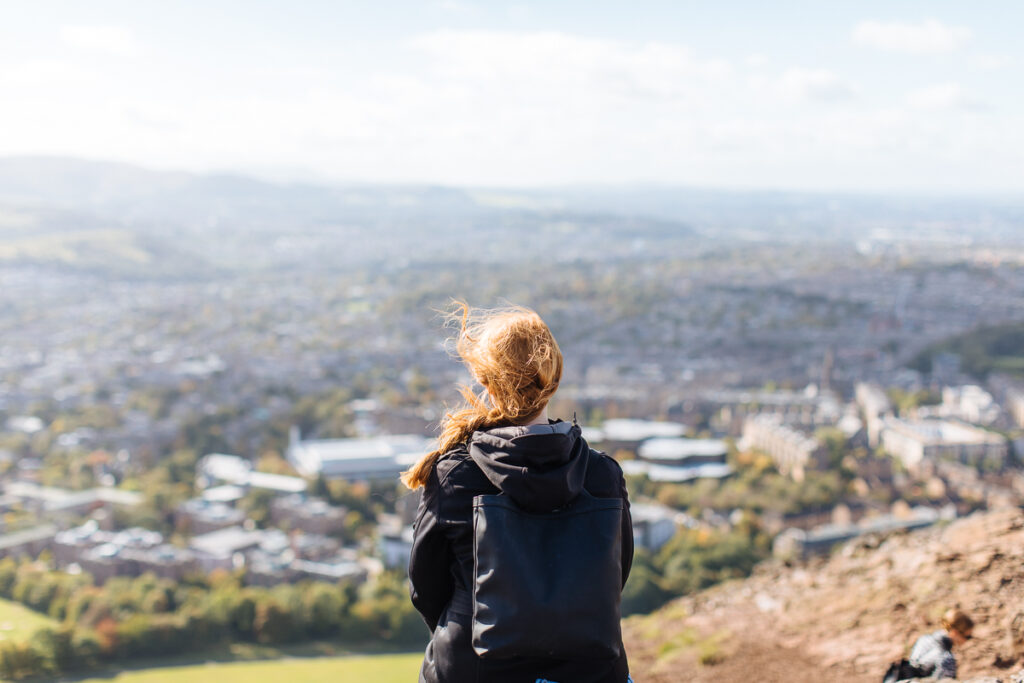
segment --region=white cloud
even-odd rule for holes
[[[17,63],[6,66],[0,63],[0,86],[12,88],[41,89],[68,88],[96,82],[97,74],[83,66],[70,61],[47,59]]]
[[[239,169],[309,169],[332,179],[436,182],[475,185],[541,185],[549,183],[651,181],[707,185],[871,188],[940,186],[1020,188],[1015,171],[1024,146],[1017,103],[1008,96],[984,116],[965,116],[962,111],[984,106],[975,98],[996,98],[981,82],[944,83],[951,75],[913,82],[928,86],[893,102],[866,95],[874,74],[847,64],[839,69],[788,66],[775,52],[747,61],[750,49],[732,53],[731,63],[674,43],[599,39],[557,31],[446,31],[427,33],[387,47],[389,59],[353,59],[349,52],[321,61],[299,53],[294,61],[246,59],[191,70],[155,58],[143,66],[130,59],[115,66],[78,57],[61,62],[0,64],[0,89],[5,89],[0,130],[18,130],[18,136],[0,136],[0,153],[53,153],[117,159],[174,168]]]
[[[850,99],[855,93],[853,87],[832,71],[825,69],[791,68],[784,73],[779,82],[780,89],[783,93],[792,97],[809,100],[831,102]]]
[[[676,44],[656,43],[633,44],[616,41],[595,39],[555,32],[452,31],[443,30],[424,35],[412,41],[412,46],[430,60],[434,75],[450,82],[472,82],[477,86],[495,90],[496,94],[543,93],[562,99],[582,93],[635,97],[674,98],[692,95],[706,83],[729,78],[732,74],[732,66],[724,60],[698,60],[685,48]]]
[[[930,19],[920,24],[901,23],[897,22],[889,23],[870,21],[861,22],[853,29],[853,40],[859,44],[883,50],[903,52],[915,54],[929,54],[949,52],[958,48],[971,39],[973,35],[971,29],[961,26],[948,26],[934,19]]]
[[[768,64],[769,60],[766,55],[759,53],[755,53],[748,56],[745,61],[748,67],[755,68],[763,67]]]
[[[121,57],[130,57],[138,55],[141,50],[141,45],[131,30],[122,26],[78,25],[61,26],[60,33],[61,39],[67,44],[77,48],[109,55]]]
[[[958,109],[979,110],[988,108],[984,103],[970,96],[959,83],[947,82],[918,89],[911,92],[907,95],[907,101],[911,106],[921,109],[941,110]]]
[[[1009,57],[1004,55],[984,54],[980,54],[969,57],[969,63],[976,68],[986,70],[997,70],[1009,66],[1013,60]]]

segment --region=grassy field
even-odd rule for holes
[[[33,611],[17,603],[6,600],[0,598],[0,641],[9,640],[24,640],[37,629],[44,626],[55,626],[56,622],[43,615]]]
[[[167,683],[185,681],[192,683],[319,683],[323,681],[389,683],[409,683],[416,680],[422,658],[422,653],[310,658],[289,658],[265,661],[231,662],[214,662],[181,666],[169,666],[116,672],[105,672],[100,677],[73,679],[81,683]]]

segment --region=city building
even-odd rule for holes
[[[435,441],[424,437],[412,435],[381,436],[369,438],[357,438],[314,440],[300,440],[297,430],[293,429],[291,441],[287,451],[287,459],[298,472],[308,477],[322,476],[329,479],[366,480],[395,479],[435,446]]]
[[[4,489],[5,496],[19,501],[25,509],[51,519],[63,518],[68,519],[88,514],[99,509],[110,509],[115,506],[136,506],[144,500],[142,494],[109,487],[101,487],[79,491],[43,486],[33,482],[15,481],[7,484]]]
[[[711,427],[729,434],[739,434],[747,417],[756,414],[771,414],[779,416],[782,422],[806,428],[835,424],[840,415],[841,401],[835,393],[829,390],[821,391],[817,385],[809,384],[802,391],[751,389],[715,389],[702,392],[695,400],[711,417]]]
[[[617,450],[627,450],[635,452],[642,442],[655,438],[669,438],[686,436],[688,428],[684,424],[673,422],[668,422],[633,419],[610,419],[605,421],[601,428],[584,428],[583,433],[584,438],[592,445],[599,445],[601,449],[613,455]]]
[[[270,505],[270,517],[275,526],[288,530],[298,530],[308,534],[330,535],[339,533],[343,530],[345,517],[347,510],[341,507],[332,506],[326,501],[318,498],[308,497],[302,494],[294,494],[273,499]]]
[[[761,451],[768,455],[782,474],[790,476],[797,481],[802,481],[807,470],[824,469],[828,463],[828,454],[826,449],[816,438],[782,422],[780,416],[772,414],[760,414],[746,418],[740,447],[745,450],[749,449]]]
[[[188,550],[165,543],[161,533],[137,527],[114,532],[103,530],[95,520],[91,520],[82,525],[59,532],[53,539],[53,555],[55,563],[62,567],[77,565],[92,576],[100,584],[115,576],[137,576],[148,572],[162,578],[178,580],[198,569],[194,555]]]
[[[194,552],[200,569],[207,572],[217,569],[234,569],[245,565],[244,552],[259,547],[265,540],[266,531],[245,528],[241,526],[234,526],[195,536],[189,541],[189,548]]]
[[[882,444],[886,452],[900,460],[907,469],[913,472],[919,472],[939,461],[950,461],[993,471],[1003,469],[1008,455],[1008,444],[1006,439],[1000,435],[960,421],[937,419],[906,420],[888,417],[882,432]]]
[[[685,516],[681,513],[665,506],[648,503],[634,503],[629,507],[632,520],[634,544],[652,551],[657,551],[673,537],[680,522],[680,518]]]
[[[77,562],[81,569],[93,576],[96,582],[103,583],[116,576],[127,576],[134,577],[149,572],[159,577],[178,581],[198,569],[195,556],[190,550],[166,544],[150,547],[137,547],[112,543],[105,543],[84,551]]]
[[[343,548],[339,540],[333,537],[312,533],[290,532],[288,536],[290,547],[296,558],[315,561],[326,561],[344,555],[354,560],[359,555],[355,548]]]
[[[732,474],[732,469],[726,463],[728,447],[724,441],[715,439],[691,439],[679,437],[655,437],[642,442],[637,449],[637,459],[624,461],[622,465],[625,472],[629,474],[644,474],[654,481],[682,482],[702,478],[721,478]]]
[[[0,535],[0,558],[7,557],[27,557],[36,558],[42,551],[51,547],[57,527],[51,524],[44,524],[35,527],[12,533]]]
[[[408,566],[413,542],[414,531],[412,526],[403,524],[400,518],[396,515],[380,515],[378,526],[378,551],[385,568],[404,568]]]
[[[174,510],[175,526],[182,531],[194,534],[203,534],[242,524],[246,518],[245,513],[225,503],[211,501],[204,498],[193,498],[182,503]]]
[[[290,566],[297,579],[307,579],[331,582],[346,581],[358,584],[365,582],[368,576],[368,570],[358,562],[346,560],[324,561],[296,560]]]
[[[204,456],[197,464],[197,488],[204,489],[220,484],[235,485],[245,490],[252,489],[261,489],[284,495],[304,492],[307,488],[307,483],[303,478],[253,471],[251,462],[239,456],[216,453]]]
[[[962,386],[947,386],[942,388],[942,403],[937,406],[929,406],[920,409],[919,416],[924,417],[932,415],[939,417],[952,418],[979,425],[990,425],[999,418],[1001,410],[998,404],[990,393],[977,385],[964,385]]]
[[[1007,390],[1006,397],[1007,408],[1015,423],[1019,427],[1024,427],[1024,388],[1014,387]]]
[[[773,543],[773,554],[780,559],[804,559],[815,554],[826,554],[836,545],[867,534],[882,534],[900,530],[908,530],[924,528],[932,525],[941,519],[956,514],[952,510],[941,512],[935,509],[926,507],[914,507],[899,514],[895,513],[866,518],[857,524],[827,524],[808,530],[793,528],[786,529],[778,535]]]
[[[884,425],[884,418],[893,412],[891,402],[882,388],[874,383],[861,382],[856,385],[855,392],[855,399],[864,416],[869,446],[874,449],[880,442],[881,431]]]

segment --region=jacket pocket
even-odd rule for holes
[[[421,683],[478,683],[478,661],[470,643],[471,625],[471,616],[454,612],[446,608],[428,646],[421,677]]]

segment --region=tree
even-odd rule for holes
[[[314,583],[306,592],[305,597],[309,622],[306,628],[312,637],[323,637],[334,634],[338,631],[345,606],[345,600],[338,588],[335,586],[322,583]]]
[[[234,604],[230,614],[230,626],[239,637],[246,639],[256,639],[257,635],[256,629],[257,609],[256,599],[251,592],[242,592]]]
[[[45,627],[34,632],[31,641],[42,659],[47,670],[55,672],[70,671],[76,667],[77,659],[73,644],[73,636],[74,630],[72,626],[64,625],[57,629]]]
[[[258,641],[265,644],[275,644],[288,642],[296,638],[293,615],[283,605],[272,599],[266,599],[257,603],[254,624],[254,630]]]

